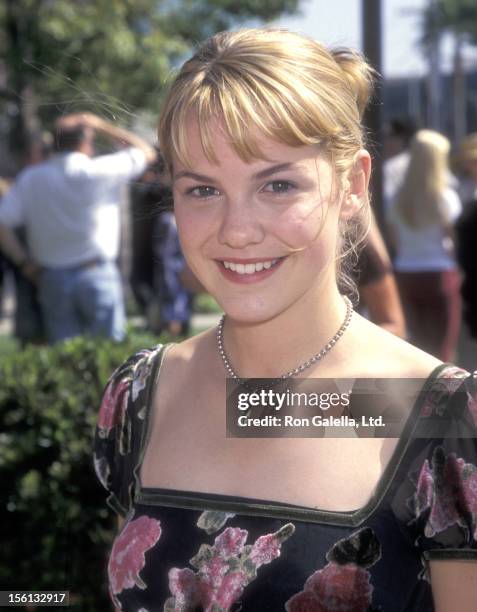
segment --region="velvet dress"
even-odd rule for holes
[[[139,472],[148,439],[152,390],[160,381],[160,368],[165,346],[138,352],[115,371],[106,388],[96,429],[94,458],[97,475],[109,493],[108,504],[126,520],[113,544],[108,567],[110,594],[117,609],[129,612],[220,612],[224,611],[261,612],[428,612],[434,609],[426,562],[436,559],[477,559],[477,376],[447,363],[436,368],[427,379],[407,419],[401,437],[368,503],[356,511],[334,512],[259,499],[141,487]]]

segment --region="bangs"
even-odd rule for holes
[[[171,160],[174,155],[186,166],[190,166],[188,151],[188,127],[192,118],[197,121],[202,148],[207,159],[213,163],[218,163],[213,146],[213,131],[219,128],[238,156],[245,162],[265,158],[259,143],[263,137],[294,147],[305,145],[321,145],[325,151],[331,136],[340,131],[330,116],[317,114],[317,105],[323,106],[323,102],[305,94],[306,87],[295,82],[296,96],[290,97],[290,77],[286,85],[262,71],[255,73],[250,69],[234,74],[233,70],[222,69],[216,74],[213,70],[201,75],[201,82],[188,83],[175,103],[170,105],[162,120],[167,136],[164,144],[170,146],[167,157]]]
[[[188,134],[191,119],[196,121],[204,153],[209,161],[218,163],[213,146],[213,135],[219,130],[238,156],[245,162],[265,158],[260,148],[260,141],[267,138],[288,146],[319,145],[321,150],[335,161],[336,172],[340,174],[351,167],[355,153],[362,147],[361,113],[369,94],[371,83],[370,69],[360,57],[346,50],[327,51],[323,46],[305,37],[281,30],[250,30],[217,34],[199,48],[195,55],[183,65],[173,82],[162,109],[159,125],[159,142],[168,166],[172,171],[172,158],[178,159],[189,167]]]

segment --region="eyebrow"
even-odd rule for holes
[[[295,165],[292,163],[282,163],[270,167],[260,171],[254,174],[252,178],[258,180],[266,178],[278,172],[292,168]],[[215,182],[215,178],[185,170],[179,172],[175,175],[173,180],[176,181],[182,178],[190,178],[197,181],[204,182]]]
[[[283,164],[278,164],[265,169],[255,174],[254,177],[256,179],[263,179],[268,177],[283,170],[288,170],[295,165],[291,163],[281,163]]]

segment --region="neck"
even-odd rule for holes
[[[231,366],[237,375],[244,378],[268,378],[279,377],[300,365],[322,350],[335,335],[345,320],[347,307],[343,299],[336,289],[318,299],[314,296],[310,296],[269,320],[258,323],[246,323],[226,318],[223,333],[224,348]],[[334,361],[334,354],[339,353],[334,346],[324,358],[327,362]]]

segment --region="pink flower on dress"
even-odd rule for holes
[[[365,612],[370,608],[373,588],[370,582],[370,572],[352,563],[343,565],[330,562],[323,569],[316,572],[309,577],[305,584],[304,591],[292,597],[286,604],[285,608],[287,612]]]
[[[260,537],[253,545],[244,545],[249,534],[246,530],[230,527],[217,536],[212,546],[205,544],[201,546],[197,555],[191,559],[191,563],[197,570],[196,574],[188,568],[182,569],[173,568],[169,573],[169,585],[172,596],[166,603],[165,609],[177,612],[191,612],[198,607],[205,612],[216,612],[227,611],[239,599],[247,585],[256,578],[258,567],[269,563],[280,555],[281,544],[292,535],[295,527],[291,524],[287,524],[275,533]]]
[[[210,601],[209,605],[217,605],[224,610],[228,610],[241,596],[245,587],[250,582],[246,572],[240,569],[239,571],[227,573],[224,577],[214,596],[213,600]]]
[[[457,367],[448,367],[441,373],[427,393],[420,414],[421,417],[430,417],[436,413],[439,415],[445,408],[448,397],[458,389],[462,384],[462,380],[468,376],[467,372]]]
[[[264,564],[268,564],[280,555],[280,543],[274,534],[270,534],[259,537],[253,545],[250,554],[250,558],[257,568]]]
[[[216,537],[213,548],[217,555],[225,559],[239,555],[242,551],[246,540],[248,536],[248,531],[238,528],[231,528],[229,527]]]
[[[129,394],[130,381],[126,377],[118,381],[113,380],[108,384],[103,397],[98,418],[98,426],[101,437],[107,437],[113,427],[122,422],[126,411]]]
[[[149,350],[140,350],[113,373],[105,390],[103,397],[98,419],[98,427],[100,437],[106,438],[109,434],[112,428],[119,424],[123,423],[130,394],[133,402],[136,401],[139,394],[145,387],[151,370],[153,351]]]
[[[477,467],[457,457],[455,453],[450,453],[446,455],[442,447],[437,447],[434,451],[431,464],[426,459],[420,472],[416,487],[416,491],[411,501],[411,505],[416,519],[426,510],[430,508],[424,531],[425,535],[429,538],[456,524],[467,530],[470,516],[472,522],[473,538],[477,540]]]
[[[313,592],[305,590],[293,596],[285,605],[286,612],[326,612],[326,610]]]
[[[325,556],[329,563],[323,568],[313,573],[306,581],[303,590],[288,600],[285,606],[286,612],[368,612],[371,608],[373,588],[370,582],[371,575],[367,569],[376,563],[381,556],[381,549],[379,541],[372,529],[366,527],[335,543]]]
[[[173,609],[184,610],[194,609],[200,602],[200,596],[195,573],[191,569],[187,568],[182,569],[172,568],[169,573],[169,587],[175,599]]]
[[[433,495],[434,481],[431,469],[430,468],[428,460],[426,459],[420,472],[417,484],[415,497],[414,500],[414,504],[416,515],[419,515],[427,509],[431,507],[432,503]]]
[[[127,523],[122,531],[115,541],[112,550],[108,566],[108,570],[110,589],[114,603],[120,608],[116,596],[125,589],[137,586],[142,589],[146,588],[139,574],[145,565],[145,553],[157,543],[161,535],[161,527],[159,521],[146,516],[142,516],[137,519]]]

